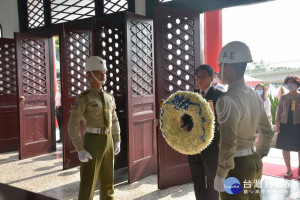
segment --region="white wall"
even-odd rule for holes
[[[144,15],[145,17],[146,13],[146,7],[145,3],[146,5],[146,0],[135,0],[135,13],[137,14]]]
[[[8,38],[13,38],[14,36],[14,32],[19,32],[19,24],[18,11],[17,0],[0,0],[0,24],[2,25],[2,29],[3,37]]]

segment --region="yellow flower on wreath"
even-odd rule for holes
[[[213,138],[214,128],[214,114],[209,104],[202,96],[197,93],[186,91],[178,91],[170,96],[167,100],[165,100],[161,109],[160,124],[160,128],[162,132],[163,136],[168,144],[174,149],[183,154],[191,155],[196,154],[200,152],[208,146],[211,142]],[[180,119],[183,114],[187,114],[191,116],[193,122],[193,126],[190,131],[186,131],[181,127],[180,123]]]

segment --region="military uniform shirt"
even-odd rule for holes
[[[230,84],[228,90],[218,101],[216,107],[220,129],[220,139],[219,162],[217,171],[217,175],[222,178],[226,178],[230,169],[234,169],[234,155],[236,151],[252,148],[254,145],[255,137],[255,133],[257,129],[260,131],[260,136],[257,148],[257,152],[260,157],[266,156],[269,152],[270,146],[274,132],[271,128],[270,123],[265,111],[263,103],[255,91],[245,85],[244,79],[233,82]]]
[[[68,127],[69,134],[72,141],[74,145],[78,152],[84,149],[79,133],[79,128],[80,122],[82,119],[87,127],[96,128],[105,128],[104,124],[103,113],[103,107],[102,102],[100,96],[100,90],[97,89],[91,86],[89,89],[77,96],[74,102],[73,109],[69,120]],[[104,98],[107,103],[110,121],[109,128],[112,134],[114,142],[120,142],[120,128],[118,119],[115,111],[116,107],[114,97],[108,93],[104,92]]]

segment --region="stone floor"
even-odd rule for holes
[[[0,183],[2,183],[20,188],[47,196],[60,200],[77,199],[79,183],[79,167],[67,170],[62,170],[62,144],[57,144],[57,151],[50,154],[40,156],[23,160],[18,160],[16,153],[9,153],[0,157]],[[162,190],[157,190],[157,175],[152,175],[132,184],[128,184],[127,179],[127,168],[116,170],[115,175],[115,195],[116,199],[127,200],[139,199],[140,200],[150,200],[161,199],[166,200],[170,199],[185,200],[195,200],[193,186],[191,183],[169,188]],[[267,176],[263,176],[263,181],[266,182],[276,184],[270,187],[265,186],[262,191],[264,200],[300,200],[300,182],[296,180],[286,180],[282,178]],[[280,164],[284,164],[283,161],[281,151],[277,149],[271,149],[269,156],[264,158],[264,162]],[[297,153],[292,153],[291,159],[293,166],[298,167],[298,158]],[[99,199],[99,191],[96,189],[94,199]]]
[[[79,180],[79,167],[67,170],[62,170],[62,156],[61,145],[58,146],[58,151],[50,154],[22,160],[7,162],[0,164],[0,170],[1,174],[0,178],[0,182],[13,186],[58,199],[76,199],[78,194]],[[132,184],[128,184],[127,168],[116,170],[115,175],[115,195],[116,199],[128,200],[137,199],[151,200],[156,199],[194,199],[192,184],[187,184],[163,190],[157,190],[157,175],[152,175]],[[95,199],[99,199],[99,191],[95,190]]]

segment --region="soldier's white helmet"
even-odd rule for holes
[[[86,72],[93,71],[100,71],[104,70],[106,71],[107,69],[105,60],[97,56],[90,56],[90,57],[86,59],[86,63],[85,70]]]
[[[235,63],[239,63],[244,62],[248,63],[253,61],[249,47],[244,43],[239,41],[234,41],[227,44],[221,49],[217,62],[230,64]]]

